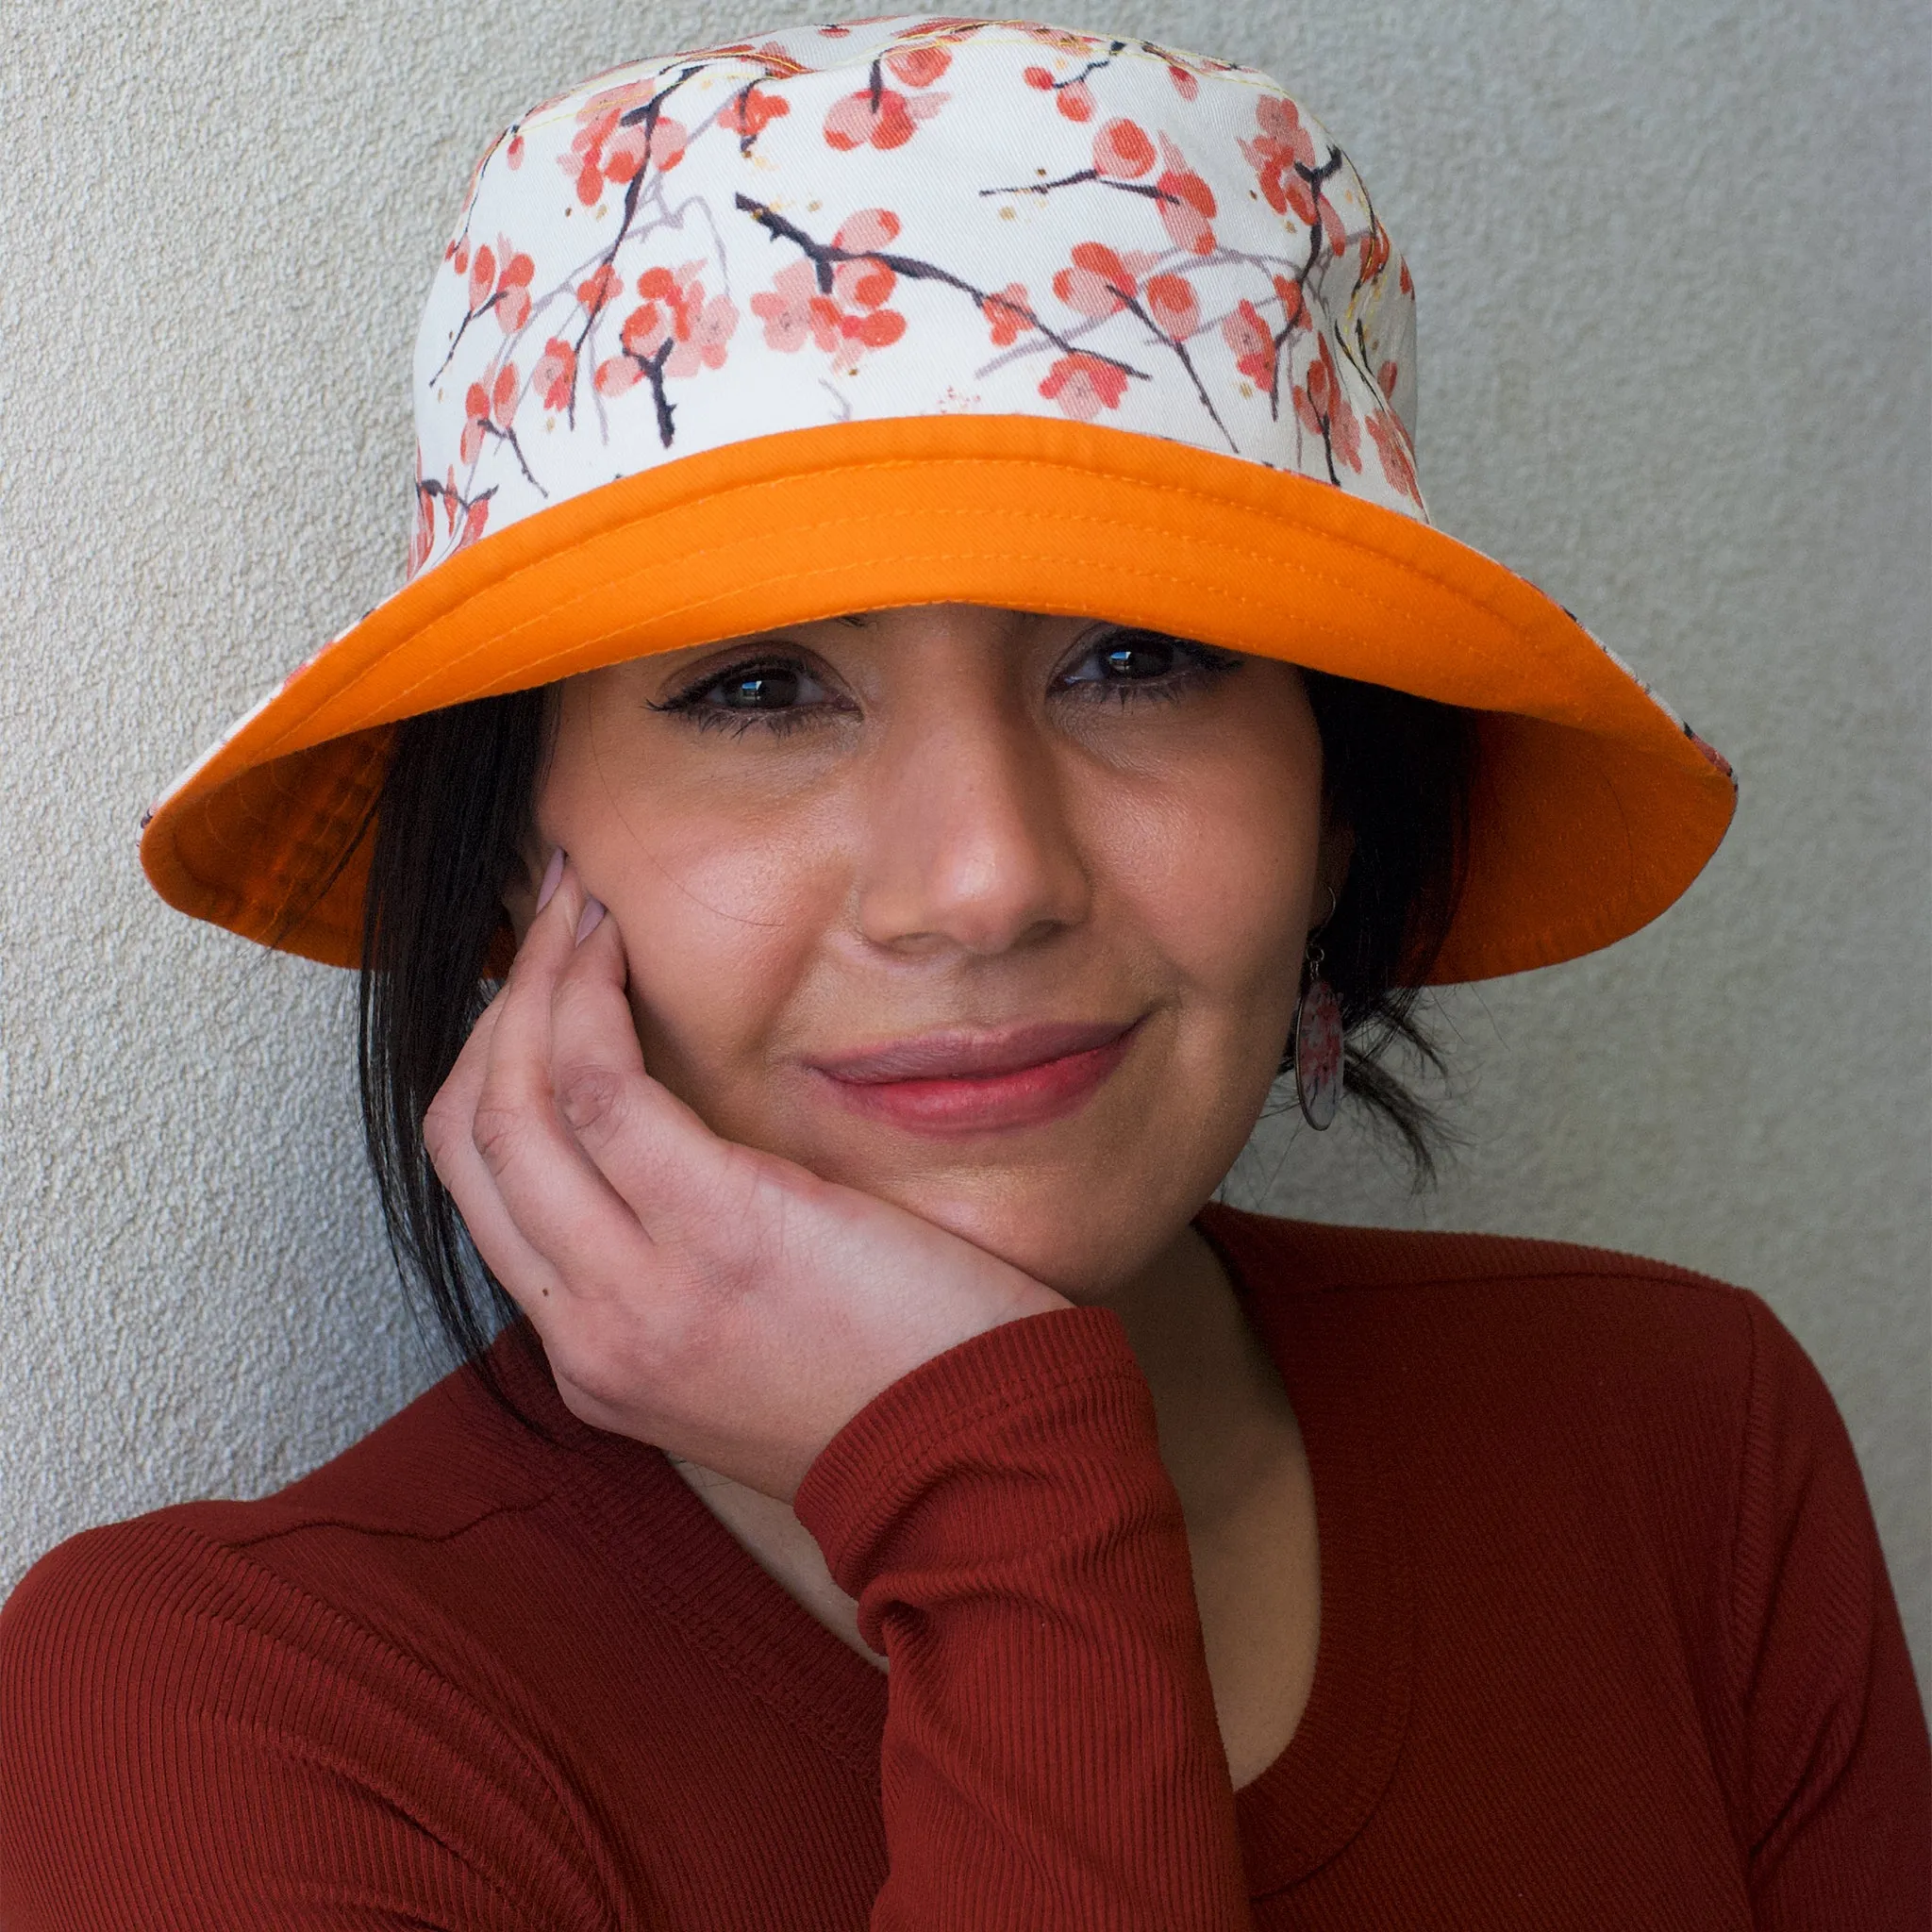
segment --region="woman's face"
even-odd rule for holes
[[[1156,1261],[1223,1177],[1257,1119],[1286,1041],[1317,883],[1340,886],[1336,841],[1324,841],[1321,743],[1296,671],[1098,622],[939,604],[808,624],[613,666],[560,685],[554,751],[537,792],[535,872],[561,845],[618,925],[628,959],[630,998],[648,1069],[722,1133],[898,1204],[989,1249],[1077,1300],[1105,1296]],[[531,898],[520,884],[511,908],[521,926]]]

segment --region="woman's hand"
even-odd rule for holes
[[[650,1442],[788,1502],[811,1461],[841,1426],[881,1390],[930,1357],[1002,1322],[1069,1306],[1060,1295],[975,1246],[876,1198],[824,1181],[789,1160],[724,1141],[646,1073],[625,995],[622,939],[569,866],[552,879],[504,987],[481,1017],[425,1120],[425,1144],[486,1263],[539,1331],[565,1406],[590,1424]]]

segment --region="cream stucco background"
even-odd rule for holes
[[[1740,768],[1744,805],[1729,843],[1678,908],[1610,955],[1449,1000],[1466,1145],[1437,1193],[1420,1203],[1359,1137],[1265,1130],[1233,1179],[1234,1196],[1299,1212],[1547,1233],[1675,1258],[1761,1291],[1823,1368],[1860,1453],[1924,1682],[1932,1660],[1932,1542],[1928,1542],[1928,874],[1924,711],[1932,565],[1927,491],[1927,20],[1917,0],[1174,0],[1064,1],[1058,18],[1142,33],[1262,65],[1317,108],[1360,165],[1420,283],[1423,475],[1440,522],[1525,571],[1635,660]],[[54,1541],[86,1524],[199,1493],[257,1494],[314,1465],[402,1402],[435,1372],[398,1300],[371,1208],[351,1108],[348,980],[180,921],[146,893],[132,855],[141,806],[232,713],[400,578],[407,502],[406,363],[419,303],[475,153],[527,101],[616,60],[810,16],[797,7],[614,5],[614,0],[0,1],[0,1589]]]

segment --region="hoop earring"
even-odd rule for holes
[[[1344,1087],[1345,1033],[1340,1004],[1334,990],[1322,975],[1324,954],[1319,943],[1310,943],[1307,954],[1305,985],[1295,1008],[1292,1029],[1292,1058],[1296,1095],[1303,1117],[1317,1131],[1325,1131],[1336,1118]]]

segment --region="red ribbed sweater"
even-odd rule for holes
[[[1662,1266],[1553,1244],[1332,1229],[1208,1211],[1202,1224],[1227,1257],[1298,1414],[1312,1471],[1320,1545],[1322,1629],[1311,1701],[1288,1750],[1237,1795],[1218,1744],[1177,1501],[1158,1457],[1149,1393],[1111,1314],[1075,1309],[1001,1327],[919,1368],[856,1416],[813,1466],[796,1504],[891,1670],[883,1676],[819,1625],[758,1569],[654,1450],[582,1427],[516,1347],[498,1344],[506,1374],[555,1440],[525,1433],[454,1375],[336,1460],[268,1500],[189,1505],[75,1538],[37,1565],[0,1614],[0,1924],[9,1932],[673,1928],[1926,1928],[1932,1776],[1924,1721],[1853,1450],[1817,1372],[1758,1297]]]

